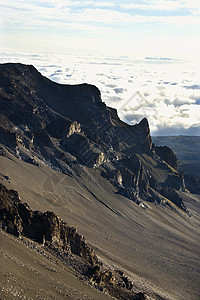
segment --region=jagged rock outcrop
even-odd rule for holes
[[[178,194],[176,190],[169,187],[165,187],[161,189],[161,195],[162,195],[168,199],[173,199],[173,203],[178,207],[186,212],[188,212],[188,211],[185,205],[184,204],[182,199]]]
[[[117,299],[124,299],[142,300],[147,298],[143,292],[136,293],[132,290],[133,284],[121,270],[112,270],[103,266],[103,263],[99,261],[94,251],[86,242],[83,236],[79,235],[76,230],[76,228],[68,226],[65,222],[54,213],[48,211],[44,213],[37,211],[32,211],[29,206],[21,201],[17,192],[13,190],[9,190],[2,184],[0,184],[0,228],[16,236],[25,236],[41,244],[44,244],[50,252],[59,258],[61,256],[63,261],[68,253],[72,253],[83,259],[83,261],[74,262],[76,271],[77,269],[95,286],[102,291],[104,290]]]
[[[18,64],[1,64],[0,69],[0,145],[21,159],[36,165],[45,164],[58,171],[72,175],[83,171],[82,165],[98,169],[118,190],[118,192],[140,204],[143,200],[154,201],[155,190],[158,194],[164,186],[178,190],[184,190],[184,177],[177,170],[177,160],[173,151],[167,147],[155,147],[152,143],[148,122],[145,117],[137,124],[132,126],[125,123],[120,120],[115,109],[108,107],[102,102],[100,92],[95,86],[84,84],[71,86],[57,84],[42,76],[33,66]],[[173,195],[172,195],[169,200],[173,202]]]
[[[184,177],[185,183],[186,190],[187,189],[192,193],[196,194],[200,194],[200,181],[197,177],[189,175],[185,175]]]
[[[171,166],[176,169],[177,169],[177,158],[174,152],[169,147],[165,146],[156,146],[155,149],[157,155],[159,156],[166,162]]]
[[[81,131],[81,124],[75,121],[73,122],[68,126],[67,125],[66,132],[67,130],[66,134],[66,138],[68,138],[74,134],[75,133],[80,133]]]
[[[75,254],[86,259],[89,263],[93,265],[98,262],[97,258],[93,251],[86,243],[84,237],[80,235],[76,232],[76,228],[68,226],[65,222],[54,213],[48,211],[44,213],[37,211],[32,211],[26,203],[22,203],[17,192],[13,190],[8,190],[4,185],[0,184],[0,223],[2,228],[8,232],[16,236],[23,235],[32,239],[40,243],[50,243],[57,247]]]

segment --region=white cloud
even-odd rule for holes
[[[196,15],[196,14],[200,14],[200,2],[197,0],[183,0],[181,1],[183,6],[183,7],[187,9],[192,12],[192,13]]]
[[[116,5],[112,2],[108,2],[104,1],[100,2],[96,1],[86,1],[82,3],[85,5],[91,6],[102,7],[112,7]]]
[[[150,1],[143,4],[133,3],[125,4],[121,4],[120,6],[125,9],[132,9],[149,10],[175,10],[180,9],[181,6],[181,2],[179,1],[164,1],[161,0],[157,1]]]
[[[96,24],[107,27],[105,24],[118,24],[151,23],[159,22],[160,23],[170,23],[179,25],[198,24],[200,23],[200,17],[191,15],[169,16],[153,15],[149,16],[144,14],[134,14],[121,11],[116,7],[112,10],[106,8],[114,6],[112,2],[95,2],[93,1],[82,3],[78,1],[42,1],[36,2],[19,0],[17,1],[10,0],[0,5],[2,20],[4,20],[4,26],[16,26],[23,28],[28,26],[32,26],[37,28],[43,26],[49,27],[65,26],[69,23],[77,23],[85,27],[89,25],[88,23],[93,23],[92,26]],[[161,1],[157,2],[153,1],[146,5],[140,4],[134,4],[134,7],[142,7],[148,9],[152,7],[159,9],[164,8],[166,9],[178,7],[178,1]],[[84,8],[84,4],[89,7]],[[120,6],[125,8],[125,4]],[[80,29],[80,26],[76,27]],[[188,7],[189,3],[187,3]]]
[[[118,113],[121,118],[131,124],[138,122],[144,117],[148,118],[150,125],[151,131],[154,135],[165,134],[173,134],[196,133],[200,124],[200,104],[199,106],[200,93],[200,89],[186,89],[185,84],[186,80],[188,86],[196,86],[199,82],[199,71],[196,65],[174,61],[164,62],[160,61],[154,62],[141,61],[139,62],[129,58],[116,59],[111,57],[88,55],[78,55],[74,53],[68,54],[64,53],[60,54],[56,53],[27,54],[13,53],[9,51],[5,53],[0,53],[0,62],[12,61],[33,64],[39,69],[42,74],[57,82],[67,84],[76,84],[85,82],[96,85],[100,90],[102,95],[102,99],[108,105],[118,109]],[[173,85],[174,81],[177,85]]]
[[[160,1],[153,0],[149,0],[141,4],[135,3],[134,2],[126,4],[127,3],[120,4],[121,7],[128,10],[133,9],[159,11],[170,11],[187,10],[192,13],[197,14],[200,12],[200,2],[196,0],[172,0],[174,1],[166,0],[158,0]]]

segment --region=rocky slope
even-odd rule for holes
[[[185,177],[176,170],[176,157],[168,147],[157,147],[152,144],[147,120],[143,119],[138,125],[130,126],[120,121],[115,110],[107,107],[101,100],[100,93],[96,87],[84,84],[75,86],[59,85],[43,77],[34,67],[17,64],[0,65],[0,180],[6,187],[1,187],[3,198],[1,216],[3,229],[20,236],[15,237],[0,230],[0,239],[10,241],[8,245],[19,245],[11,249],[4,243],[4,255],[1,261],[0,281],[6,283],[2,286],[9,300],[13,294],[9,294],[9,287],[11,283],[18,289],[21,278],[27,287],[26,295],[32,295],[29,289],[34,290],[34,295],[42,295],[46,299],[88,299],[83,296],[69,298],[73,288],[81,295],[84,289],[92,296],[94,289],[82,288],[84,280],[73,282],[67,267],[66,273],[71,280],[67,280],[62,270],[68,265],[74,269],[76,275],[101,290],[107,291],[116,298],[125,299],[136,297],[136,293],[142,292],[139,296],[149,295],[153,299],[197,299],[199,294],[199,196],[188,192],[196,192],[199,182]],[[41,273],[31,272],[35,267],[35,257],[31,251],[32,247],[42,253],[53,255],[55,260],[59,261],[60,267],[51,265],[60,273],[46,273],[45,268],[41,268],[40,257],[37,266]],[[90,299],[99,299],[110,297],[96,291]],[[13,258],[19,259],[23,264],[16,264]],[[23,263],[31,276],[27,278]],[[83,235],[95,251],[83,240]],[[23,202],[21,202],[15,190],[17,190]],[[8,253],[11,259],[8,266]],[[21,247],[21,242],[28,246]],[[95,252],[99,258],[97,263]],[[30,259],[26,261],[26,253]],[[73,224],[72,228],[66,224]]]
[[[96,169],[116,187],[119,193],[130,199],[145,208],[144,200],[160,203],[188,212],[182,200],[176,190],[185,190],[184,176],[176,170],[177,162],[174,152],[167,147],[153,147],[148,122],[145,118],[138,124],[131,126],[121,121],[118,117],[116,110],[108,107],[102,102],[99,90],[94,86],[85,84],[72,86],[57,84],[42,76],[33,66],[18,64],[1,64],[0,69],[0,141],[2,149],[6,149],[22,160],[37,165],[45,164],[56,170],[70,175],[82,173],[85,166]]]
[[[86,244],[84,238],[77,233],[75,228],[70,227],[57,216],[53,212],[49,212],[42,213],[38,211],[32,211],[27,204],[21,202],[17,192],[13,190],[8,190],[4,185],[0,184],[0,221],[2,229],[6,230],[7,232],[17,236],[23,235],[39,243],[46,244],[50,243],[56,247],[66,251],[68,251],[77,255],[84,258],[87,262],[93,265],[98,262],[93,250]]]
[[[0,227],[7,232],[16,236],[24,236],[44,245],[47,250],[55,256],[60,259],[65,263],[69,261],[69,256],[72,252],[75,256],[70,256],[70,263],[77,272],[77,276],[82,275],[99,289],[108,293],[118,299],[123,299],[142,300],[147,298],[143,292],[135,293],[132,289],[134,284],[119,270],[112,270],[105,267],[97,258],[92,248],[87,245],[83,236],[79,235],[74,227],[70,227],[61,219],[52,212],[48,211],[44,213],[37,211],[32,211],[29,206],[21,201],[17,192],[13,190],[9,190],[2,184],[0,184]],[[76,256],[77,256],[83,259],[77,261]]]

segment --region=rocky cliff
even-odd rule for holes
[[[148,206],[143,201],[153,201],[171,206],[171,201],[178,207],[187,212],[185,205],[180,201],[176,200],[176,190],[185,190],[184,176],[176,170],[177,162],[173,151],[168,148],[155,148],[152,142],[148,122],[145,117],[138,125],[130,126],[120,120],[115,109],[108,107],[102,102],[100,92],[96,87],[88,84],[74,85],[62,85],[55,83],[44,77],[32,66],[19,64],[1,64],[0,69],[0,146],[10,151],[20,159],[36,165],[45,164],[58,171],[73,175],[83,171],[84,166],[96,169],[113,184],[122,195],[131,199],[144,208]],[[166,194],[166,190],[171,191]]]
[[[32,211],[29,206],[21,201],[17,192],[13,190],[9,190],[2,184],[0,184],[0,228],[18,237],[27,237],[32,240],[44,245],[44,249],[48,249],[55,257],[62,259],[62,262],[66,263],[68,259],[69,254],[74,254],[74,256],[70,257],[72,267],[78,271],[77,276],[82,275],[88,281],[101,291],[105,291],[117,299],[124,299],[140,300],[147,299],[147,295],[141,292],[137,293],[133,291],[133,284],[121,270],[112,270],[104,266],[102,262],[99,261],[94,251],[86,242],[83,236],[79,235],[74,227],[68,225],[54,213],[48,211],[44,213],[37,211]],[[77,261],[75,256],[80,257],[82,261]]]
[[[7,232],[19,237],[22,235],[27,237],[39,243],[46,244],[51,244],[58,248],[75,254],[79,256],[84,258],[87,262],[93,265],[98,262],[97,258],[93,251],[86,243],[84,238],[76,232],[76,228],[68,226],[65,222],[53,213],[48,211],[44,213],[37,211],[32,211],[29,206],[21,201],[17,192],[13,190],[9,190],[2,184],[0,184],[0,222],[2,229],[6,230]]]
[[[165,146],[156,146],[155,149],[157,155],[159,156],[166,162],[174,168],[177,169],[177,158],[175,154],[169,147]]]

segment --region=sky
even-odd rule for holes
[[[32,64],[44,75],[56,82],[68,84],[75,84],[85,82],[96,85],[101,91],[102,99],[107,105],[117,108],[120,118],[131,125],[137,123],[144,117],[148,118],[152,135],[200,135],[200,41],[200,0],[142,0],[92,1],[38,0],[34,1],[26,0],[0,0],[0,62],[19,62]]]
[[[82,51],[120,55],[131,55],[135,57],[148,56],[157,56],[179,58],[199,58],[200,48],[200,44],[198,41],[200,33],[200,0],[146,0],[88,1],[42,0],[31,1],[29,0],[1,0],[0,7],[1,37],[1,43],[4,48],[39,50],[64,51]]]

